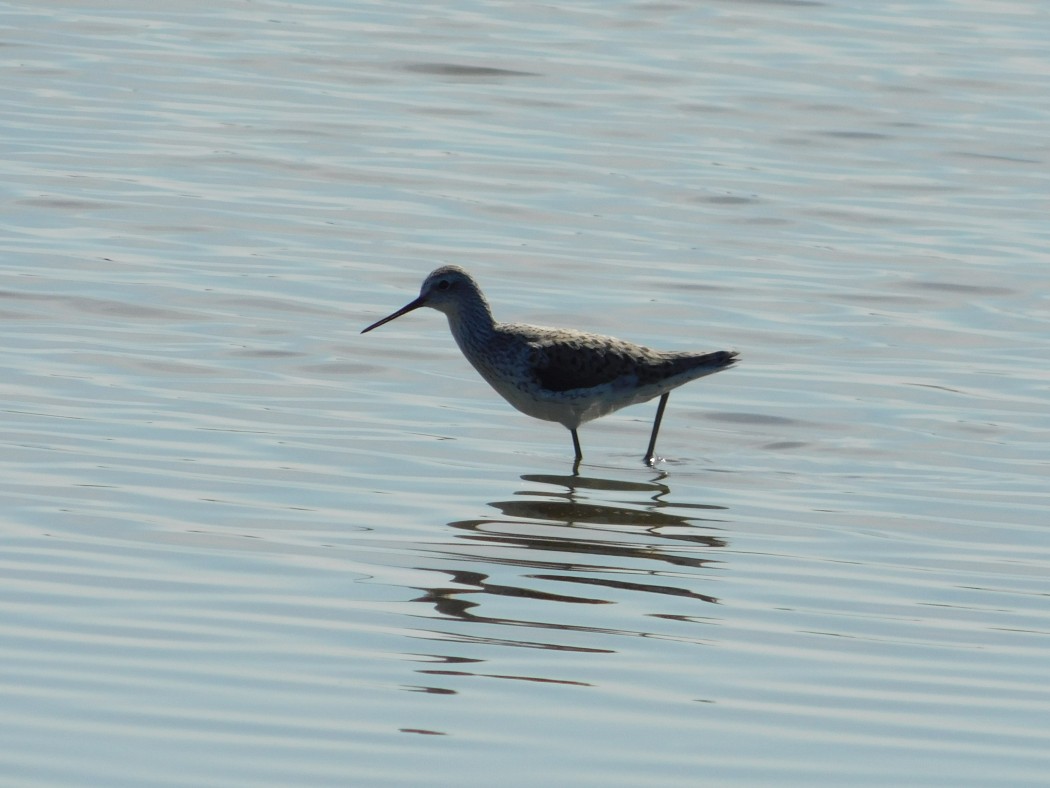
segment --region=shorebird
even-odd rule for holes
[[[362,330],[363,334],[425,305],[446,314],[452,335],[465,357],[488,383],[512,406],[531,417],[563,424],[571,433],[577,464],[583,459],[577,429],[583,424],[624,407],[660,397],[644,462],[652,466],[657,436],[670,391],[690,381],[720,371],[734,364],[739,353],[725,350],[703,353],[658,351],[611,337],[574,330],[495,322],[487,300],[476,282],[463,268],[449,264],[432,271],[423,282],[419,296],[400,309]]]

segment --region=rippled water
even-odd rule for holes
[[[4,200],[0,294],[5,364],[0,386],[0,770],[10,785],[890,785],[1044,784],[1050,771],[1049,459],[1048,24],[1036,4],[938,1],[881,7],[800,2],[437,4],[238,3],[6,7],[2,15]],[[669,349],[739,349],[743,364],[672,395],[654,470],[641,465],[654,405],[638,406],[585,426],[578,474],[566,430],[511,411],[461,359],[439,313],[420,311],[362,337],[358,330],[411,299],[427,271],[451,261],[477,275],[501,319],[582,327]]]

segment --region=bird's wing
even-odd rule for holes
[[[531,342],[529,359],[533,374],[542,388],[557,392],[617,383],[627,386],[644,386],[668,382],[682,375],[687,375],[676,384],[719,371],[735,363],[738,353],[730,351],[715,351],[707,353],[673,352],[665,353],[611,338],[599,338],[606,341],[598,342],[586,335],[583,339]]]
[[[533,373],[540,386],[546,390],[558,392],[581,388],[589,388],[611,383],[627,376],[637,375],[645,360],[644,349],[618,340],[596,341],[586,336],[580,337],[568,336],[555,339],[540,339],[530,343],[529,363]]]

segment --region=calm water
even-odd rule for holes
[[[1050,23],[1039,4],[950,0],[875,5],[810,2],[590,3],[220,3],[6,5],[0,13],[3,71],[0,443],[0,783],[16,786],[567,785],[1036,785],[1050,780],[1050,407],[1050,167]],[[580,431],[587,460],[574,475],[567,431],[511,411],[462,360],[439,313],[421,311],[363,337],[357,331],[412,298],[426,272],[444,262],[462,263],[481,280],[500,318],[587,328],[670,349],[740,349],[744,363],[672,396],[654,470],[641,465],[654,405],[625,410]]]

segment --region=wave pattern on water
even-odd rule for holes
[[[948,0],[870,8],[811,2],[519,5],[482,1],[463,4],[216,3],[135,9],[37,3],[5,14],[4,232],[0,236],[0,425],[0,765],[18,785],[254,785],[583,784],[1038,785],[1050,770],[1046,517],[1048,352],[1046,178],[1045,35],[1028,6]],[[363,338],[357,331],[412,297],[426,271],[450,261],[476,273],[501,319],[580,327],[670,349],[738,348],[744,361],[729,374],[675,391],[665,418],[658,470],[639,465],[653,405],[635,407],[584,427],[587,463],[573,474],[568,434],[509,410],[460,358],[440,315],[424,312]]]

